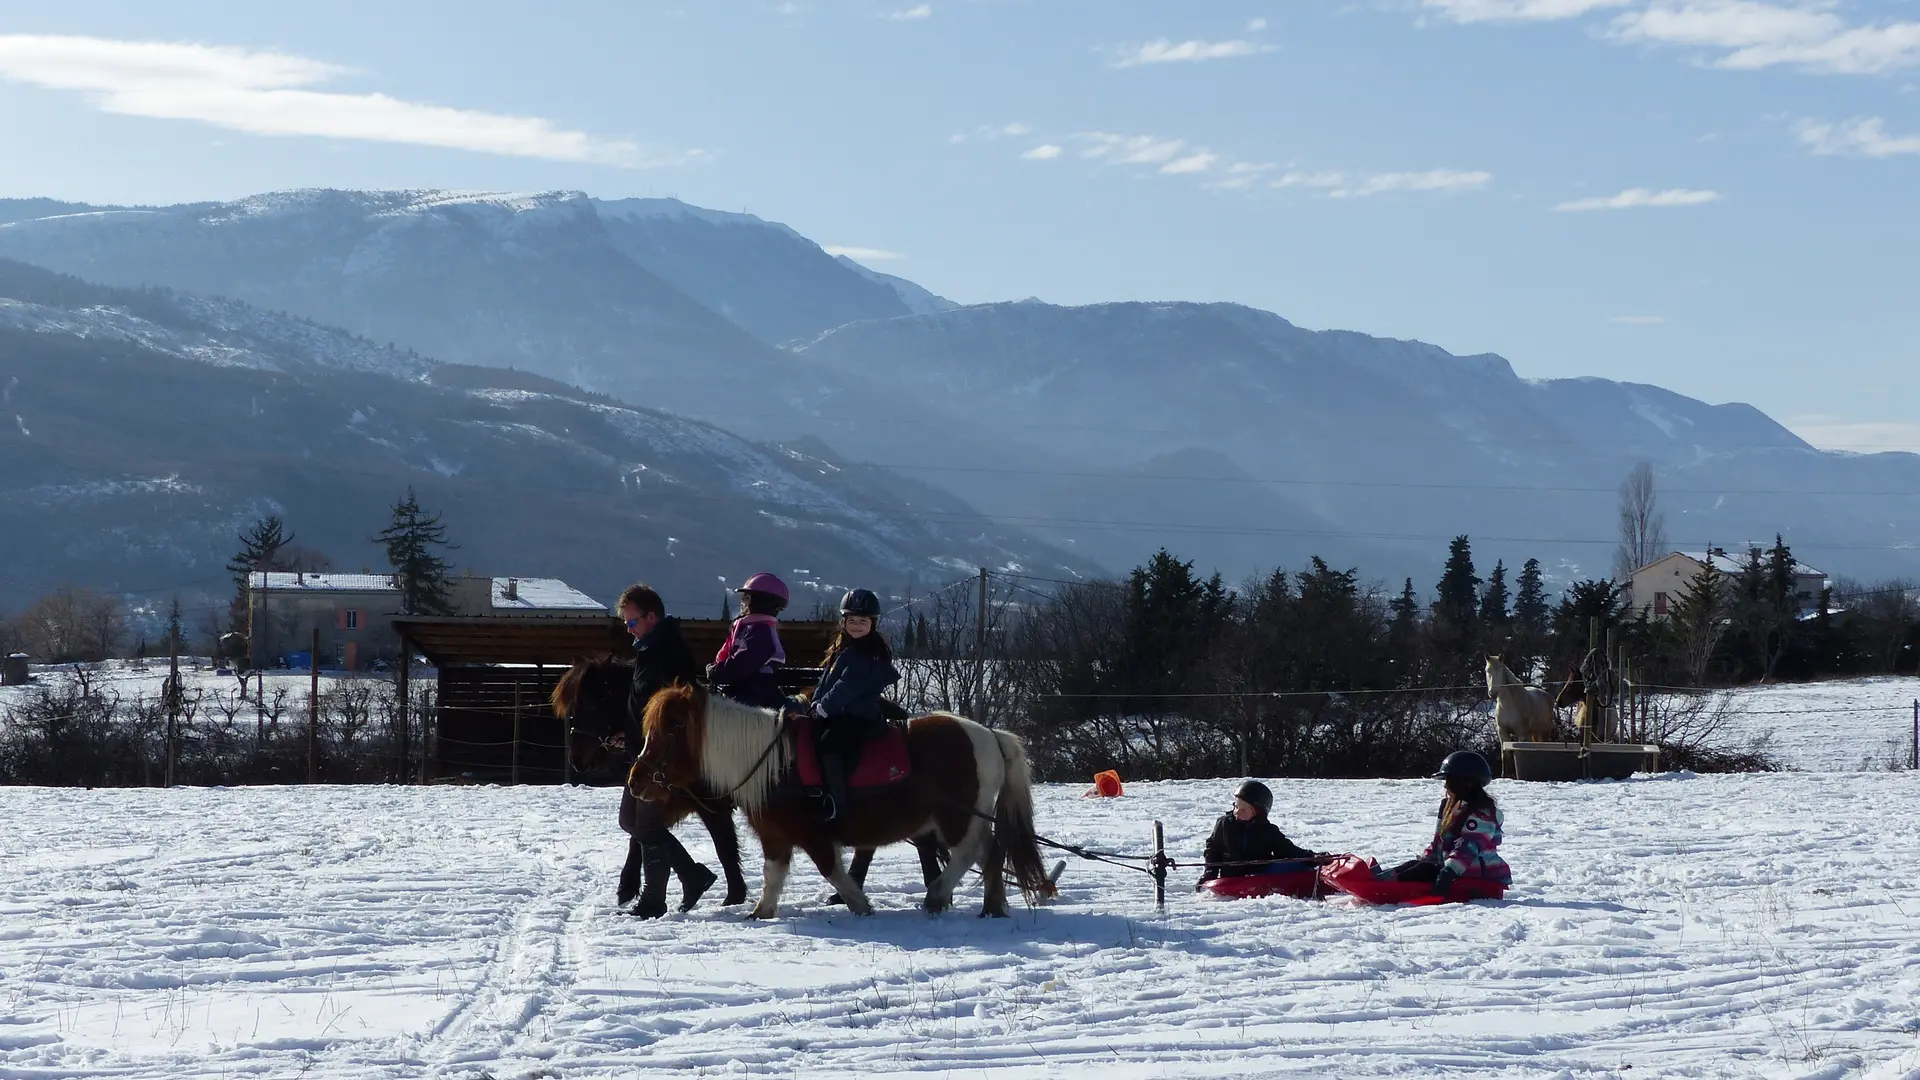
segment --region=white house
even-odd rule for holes
[[[250,576],[248,624],[254,663],[265,666],[311,647],[315,630],[319,631],[321,663],[330,668],[358,670],[377,660],[396,660],[400,642],[390,623],[402,613],[402,599],[393,575],[277,572],[256,572]],[[451,579],[448,597],[457,614],[473,616],[606,618],[607,606],[558,579],[468,576]]]
[[[1704,552],[1674,552],[1635,570],[1630,579],[1628,597],[1631,612],[1636,614],[1644,609],[1654,619],[1667,618],[1672,608],[1690,589],[1692,580],[1707,568],[1730,578],[1738,575],[1745,561],[1745,555],[1731,555],[1720,547]],[[1795,560],[1793,567],[1794,591],[1803,611],[1816,606],[1827,582],[1825,573]]]

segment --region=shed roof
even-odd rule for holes
[[[611,654],[624,657],[630,653],[632,639],[619,619],[533,615],[513,618],[479,616],[409,617],[393,619],[393,628],[438,667],[490,664],[521,664],[569,666],[579,660]],[[830,622],[782,622],[779,630],[791,667],[818,666],[837,624]],[[683,634],[695,658],[715,656],[731,625],[719,620],[681,620]]]

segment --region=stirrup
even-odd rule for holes
[[[837,820],[839,813],[839,808],[831,793],[823,791],[820,795],[822,802],[823,819],[828,822],[833,822]]]

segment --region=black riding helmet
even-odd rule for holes
[[[843,617],[850,616],[878,619],[881,613],[880,600],[874,592],[863,588],[857,588],[847,592],[841,601],[840,612]]]
[[[1270,813],[1273,801],[1273,794],[1267,786],[1259,781],[1249,780],[1240,785],[1236,792],[1235,797],[1253,806],[1263,815]]]
[[[1490,765],[1482,755],[1473,751],[1457,751],[1450,754],[1445,758],[1436,774],[1436,778],[1456,778],[1478,782],[1483,785],[1491,782],[1493,775]]]

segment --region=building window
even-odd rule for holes
[[[1669,595],[1665,592],[1657,592],[1654,597],[1654,614],[1657,616],[1666,616],[1669,612]]]
[[[345,613],[345,628],[349,630],[358,630],[360,620],[360,612],[356,609],[348,609]]]

